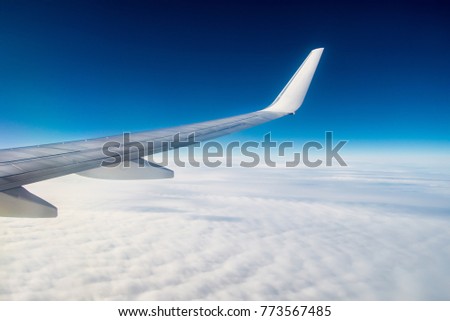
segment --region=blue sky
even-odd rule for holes
[[[0,299],[35,300],[337,300],[449,300],[450,188],[450,21],[445,1],[297,1],[233,1],[185,2],[164,1],[0,0],[0,148],[109,135],[202,121],[254,111],[270,104],[312,48],[326,48],[304,104],[294,117],[287,117],[222,139],[226,141],[234,139],[260,139],[270,130],[274,140],[323,140],[325,131],[334,131],[334,138],[349,140],[342,155],[350,167],[290,168],[178,168],[172,164],[177,180],[131,181],[90,180],[73,174],[27,186],[31,192],[59,207],[59,219],[51,221],[4,219],[0,225]]]
[[[305,102],[295,118],[288,117],[236,135],[243,138],[259,138],[270,129],[275,138],[303,139],[323,137],[325,130],[333,130],[337,137],[364,144],[431,145],[447,144],[450,140],[450,61],[448,57],[450,46],[450,24],[443,1],[414,1],[396,2],[366,1],[362,3],[340,2],[263,1],[249,2],[214,1],[208,4],[200,2],[149,1],[9,1],[0,3],[0,145],[5,147],[91,137],[177,125],[239,114],[265,107],[273,100],[311,49],[325,46],[325,52]]]

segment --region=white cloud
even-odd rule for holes
[[[374,167],[370,170],[351,167],[343,169],[284,169],[196,168],[176,169],[176,178],[172,180],[119,182],[92,180],[76,176],[69,176],[33,185],[28,189],[59,207],[59,217],[55,219],[2,219],[0,230],[0,299],[63,300],[143,300],[204,299],[225,300],[254,299],[269,300],[362,299],[450,299],[450,278],[447,273],[450,266],[450,187],[448,171],[433,170],[434,174],[411,167],[387,170]]]

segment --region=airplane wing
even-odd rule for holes
[[[105,155],[104,145],[111,141],[123,142],[123,135],[76,141],[7,149],[0,150],[0,216],[9,217],[57,217],[57,208],[27,191],[23,186],[29,184],[73,173],[95,178],[124,179],[144,179],[167,178],[173,177],[173,172],[168,169],[151,163],[139,158],[143,154],[148,155],[157,153],[167,149],[165,143],[173,141],[174,136],[178,135],[177,141],[186,142],[194,133],[196,142],[208,140],[246,129],[294,113],[301,106],[321,56],[324,48],[317,48],[311,52],[275,100],[267,108],[254,112],[237,116],[164,129],[134,133],[129,136],[129,145],[145,147],[127,148],[124,143],[118,150],[118,155]],[[125,155],[128,160],[129,166],[104,167],[105,161],[111,164],[123,161]],[[134,169],[138,162],[146,168],[138,173]],[[182,147],[173,145],[169,148]]]

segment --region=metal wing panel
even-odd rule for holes
[[[122,143],[123,134],[107,137],[26,147],[0,150],[0,192],[47,179],[91,169],[101,166],[102,161],[110,159],[102,151],[104,144],[109,141],[115,141]],[[158,130],[138,132],[131,135],[131,141],[143,143],[154,142],[154,148],[145,152],[149,154],[159,152],[161,148],[162,142],[172,142],[175,134],[180,134],[180,141],[186,141],[189,135],[195,133],[195,141],[203,141],[246,129],[275,119],[293,113],[299,108],[303,101],[322,53],[323,49],[317,49],[312,51],[308,57],[273,103],[266,109],[251,113],[227,118]],[[130,159],[138,158],[138,152],[130,153]],[[124,149],[119,149],[118,153],[123,153]]]
[[[100,166],[102,161],[111,159],[102,152],[103,145],[109,140],[121,142],[122,136],[117,135],[92,140],[69,142],[47,145],[46,147],[34,146],[1,151],[0,158],[0,191],[36,182],[43,180],[94,168]],[[172,142],[175,134],[180,134],[180,141],[187,140],[188,135],[194,133],[197,142],[221,136],[248,128],[282,116],[282,114],[261,111],[253,113],[190,125],[173,127],[168,129],[142,132],[131,135],[131,140],[143,143],[154,142],[155,150],[148,150],[147,154],[161,151],[161,142]],[[137,151],[129,155],[131,159],[139,157]]]

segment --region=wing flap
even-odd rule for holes
[[[0,192],[0,216],[5,217],[28,218],[50,218],[57,217],[57,208],[51,204],[31,193],[22,187],[16,188]]]
[[[167,168],[147,161],[141,158],[137,160],[116,164],[112,167],[104,166],[85,171],[79,172],[77,173],[78,175],[90,178],[113,180],[137,180],[160,179],[174,178],[174,172]]]

